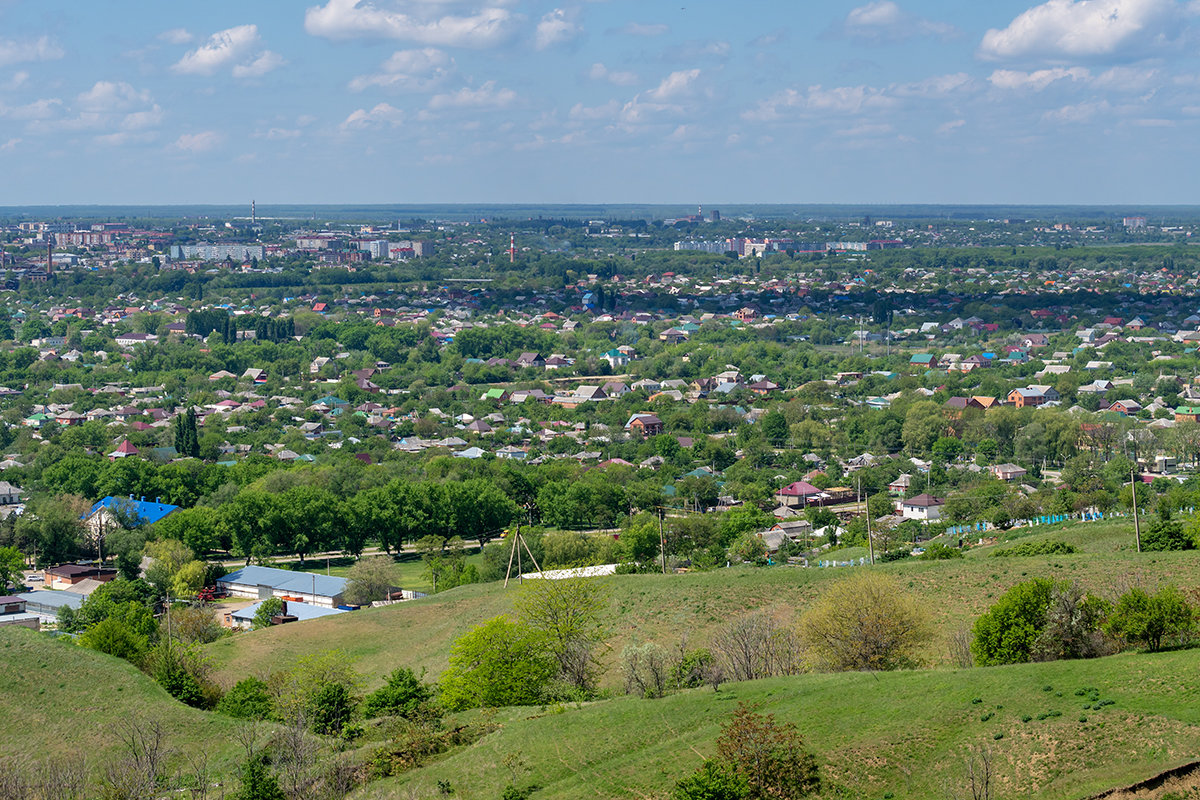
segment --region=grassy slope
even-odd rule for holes
[[[491,800],[509,779],[503,756],[519,752],[530,769],[520,782],[538,784],[537,800],[626,797],[665,798],[670,787],[712,754],[720,723],[741,700],[758,704],[781,720],[795,722],[822,763],[826,797],[880,798],[890,791],[897,797],[946,797],[948,786],[961,791],[964,759],[971,746],[989,747],[994,755],[999,797],[1071,798],[1144,777],[1193,757],[1200,748],[1200,688],[1196,687],[1197,653],[1185,652],[1154,655],[1123,655],[1106,659],[969,670],[943,670],[882,674],[810,675],[725,686],[716,695],[704,688],[653,701],[620,698],[547,714],[535,709],[509,710],[499,730],[472,745],[414,772],[368,786],[353,797],[359,800],[380,800],[435,796],[438,780],[449,780],[461,800]],[[1086,686],[1099,689],[1101,697],[1116,702],[1100,711],[1083,711],[1085,700],[1073,693]],[[1037,721],[1038,714],[1057,709],[1062,715]]]
[[[350,653],[371,688],[396,666],[424,668],[435,677],[445,668],[452,639],[488,618],[511,611],[514,589],[491,584],[462,587],[419,601],[240,635],[208,646],[222,678],[230,682],[247,675],[259,675],[289,665],[297,656],[323,649],[341,648]],[[1010,586],[1035,575],[1077,579],[1092,590],[1115,597],[1133,580],[1152,585],[1169,580],[1189,587],[1200,586],[1200,556],[1195,553],[1135,553],[1120,549],[1133,539],[1123,523],[1101,523],[1043,532],[1020,540],[1063,539],[1082,549],[1078,554],[1045,558],[987,558],[991,548],[972,550],[965,559],[941,562],[905,561],[878,567],[911,588],[925,601],[936,619],[938,635],[925,654],[928,663],[947,663],[952,633],[965,628]],[[845,569],[737,568],[682,575],[617,576],[606,580],[612,589],[610,620],[612,632],[605,683],[612,688],[620,679],[613,665],[623,647],[633,641],[653,640],[669,647],[686,635],[692,646],[702,646],[721,624],[745,610],[766,607],[788,616],[805,607],[825,582],[846,574]]]
[[[0,627],[0,721],[0,753],[25,755],[37,759],[65,756],[76,758],[84,754],[97,769],[106,758],[124,756],[116,734],[118,724],[127,720],[156,721],[166,729],[170,745],[181,754],[175,763],[185,766],[187,757],[205,751],[218,772],[228,772],[239,756],[233,735],[242,722],[187,707],[170,697],[158,684],[125,661],[26,630]]]

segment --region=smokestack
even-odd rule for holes
[[[255,202],[256,201],[252,200],[251,207],[251,218],[252,224],[256,224],[256,217]]]
[[[47,256],[46,271],[48,275],[53,272],[53,263],[52,259],[53,253],[53,234],[47,233]]]

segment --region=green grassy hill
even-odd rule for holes
[[[100,772],[107,761],[125,756],[117,734],[123,722],[157,722],[165,729],[168,744],[179,756],[171,763],[183,767],[189,757],[206,752],[213,768],[222,774],[231,771],[241,752],[233,737],[243,723],[229,718],[190,708],[178,702],[154,681],[127,662],[25,629],[0,627],[0,721],[0,754],[22,756],[39,761],[61,757],[86,757],[93,769]]]
[[[1195,650],[1158,655],[1123,655],[1104,659],[967,670],[941,670],[875,674],[808,675],[723,686],[717,694],[701,688],[656,700],[626,698],[552,709],[511,709],[501,713],[499,729],[474,744],[425,767],[360,789],[355,800],[385,800],[437,796],[438,781],[449,781],[459,800],[493,800],[511,778],[503,759],[517,753],[528,767],[520,782],[541,787],[532,797],[541,800],[589,798],[666,798],[675,781],[696,769],[713,752],[720,725],[740,701],[761,704],[761,711],[795,723],[822,764],[823,797],[876,798],[946,798],[964,790],[964,759],[973,747],[990,748],[996,777],[992,797],[1074,798],[1150,776],[1160,770],[1195,758],[1200,750],[1200,671]],[[1074,692],[1093,688],[1113,703],[1098,711],[1082,709],[1088,700]]]
[[[1061,557],[989,558],[995,547],[976,547],[964,559],[935,562],[908,560],[876,567],[900,580],[922,599],[935,619],[937,635],[924,654],[927,664],[950,664],[950,637],[966,628],[1012,585],[1035,576],[1076,579],[1091,590],[1114,598],[1136,581],[1151,587],[1167,581],[1186,587],[1200,586],[1200,553],[1132,553],[1132,535],[1125,523],[1101,523],[1035,532],[1015,531],[1010,534],[1025,540],[1054,539],[1073,543],[1081,552]],[[322,649],[342,649],[351,655],[371,688],[398,665],[427,670],[432,679],[445,669],[452,640],[490,617],[511,611],[517,587],[488,584],[461,587],[426,599],[239,635],[208,646],[221,678],[227,682],[285,667],[298,657]],[[620,680],[614,665],[625,644],[653,640],[669,648],[686,637],[691,647],[704,646],[713,633],[730,619],[750,609],[767,608],[786,616],[800,612],[828,581],[847,575],[846,569],[810,569],[783,566],[767,568],[736,568],[689,574],[616,576],[604,579],[612,589],[608,621],[611,630],[604,686],[615,687]]]

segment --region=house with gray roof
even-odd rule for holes
[[[231,596],[264,600],[274,596],[287,601],[305,603],[326,608],[333,608],[343,603],[343,596],[348,582],[345,578],[250,565],[229,574],[217,580],[217,586],[229,592]]]

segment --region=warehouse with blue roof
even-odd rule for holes
[[[334,608],[344,603],[344,593],[348,582],[345,578],[252,565],[244,567],[217,580],[217,586],[229,592],[231,596],[261,600],[274,597],[326,608]]]

